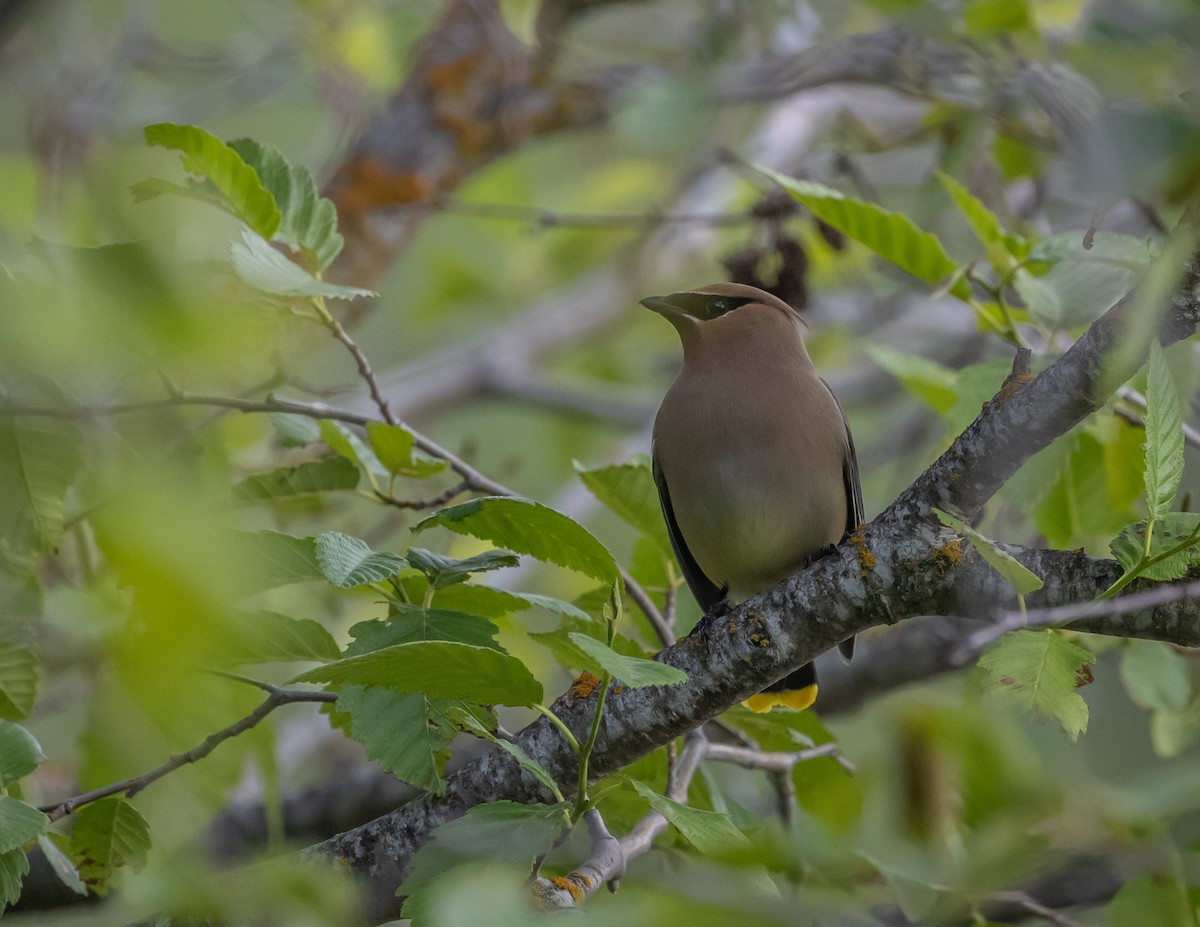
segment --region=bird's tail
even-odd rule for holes
[[[755,712],[766,712],[777,705],[799,711],[810,707],[816,699],[818,690],[815,664],[809,663],[768,687],[758,694],[748,698],[742,703]]]

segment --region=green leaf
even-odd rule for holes
[[[1151,341],[1148,363],[1147,408],[1145,419],[1145,478],[1148,510],[1152,518],[1160,518],[1170,511],[1182,477],[1184,440],[1179,399],[1163,350],[1157,341]]]
[[[338,456],[301,464],[295,467],[284,467],[244,479],[234,487],[235,496],[241,501],[256,502],[299,495],[357,488],[360,477],[358,469],[352,462],[342,457]]]
[[[46,815],[27,803],[16,798],[0,794],[0,853],[5,853],[20,848],[26,843],[36,838],[45,832],[49,825],[49,820]]]
[[[762,167],[755,168],[774,180],[819,219],[866,246],[877,254],[926,283],[937,284],[954,272],[958,266],[948,255],[939,239],[931,233],[920,229],[906,216],[849,196],[820,184],[794,179]],[[960,280],[952,289],[955,295],[965,299],[969,294],[969,285]]]
[[[700,852],[705,854],[723,851],[750,844],[748,839],[733,823],[729,815],[698,809],[672,800],[656,792],[644,783],[630,779],[631,783],[638,793],[650,803],[651,807],[665,818]]]
[[[989,681],[1023,707],[1059,721],[1072,741],[1087,728],[1088,712],[1086,703],[1075,690],[1081,668],[1095,659],[1091,653],[1065,639],[1053,630],[1022,630],[1006,636],[982,656],[979,663]]]
[[[0,719],[20,720],[28,716],[32,710],[36,696],[38,676],[38,666],[35,654],[11,633],[0,632]]]
[[[320,623],[311,619],[298,619],[268,611],[235,614],[229,623],[230,637],[221,643],[229,650],[231,661],[235,663],[252,663],[298,661],[323,661],[336,659],[340,651],[332,636]]]
[[[896,897],[897,902],[906,919],[917,922],[928,919],[934,912],[939,900],[944,896],[946,890],[940,890],[926,880],[919,878],[896,866],[886,863],[871,855],[865,853],[861,856],[874,867],[884,878]]]
[[[685,672],[669,665],[644,658],[624,656],[600,641],[585,634],[572,632],[567,637],[605,671],[631,689],[655,685],[672,685],[684,682],[688,678]]]
[[[284,447],[300,447],[319,440],[320,436],[320,428],[317,422],[312,417],[298,414],[273,412],[268,416],[278,435],[281,443]]]
[[[23,880],[29,869],[29,862],[26,853],[18,848],[0,854],[0,912],[5,905],[14,903],[19,899]]]
[[[951,176],[939,170],[935,175],[966,220],[979,240],[987,249],[993,264],[998,264],[996,257],[1006,254],[1012,257],[1021,258],[1028,252],[1030,246],[1023,238],[1006,232],[996,215],[979,199],[964,186]],[[997,245],[1001,250],[1000,255],[994,255]]]
[[[1168,551],[1191,539],[1191,543],[1180,551],[1140,571],[1138,576],[1159,581],[1172,581],[1180,578],[1193,566],[1200,564],[1200,535],[1192,536],[1200,527],[1200,514],[1171,512],[1155,521],[1149,553],[1150,559],[1162,556]],[[1110,549],[1127,574],[1142,562],[1145,551],[1146,523],[1140,522],[1125,527],[1111,543]]]
[[[1038,576],[1005,551],[995,542],[978,533],[959,519],[935,507],[935,512],[942,523],[970,541],[986,562],[1002,576],[1014,589],[1018,595],[1023,596],[1042,588],[1044,583]]]
[[[248,137],[229,142],[229,146],[254,170],[263,186],[271,193],[281,213],[281,221],[274,235],[276,239],[305,252],[318,272],[325,270],[342,249],[344,242],[337,230],[337,217],[334,202],[319,196],[316,185],[307,169],[302,166],[289,164],[280,151],[272,146],[261,144]]]
[[[38,742],[28,730],[12,722],[0,720],[0,790],[33,772],[45,757]]]
[[[520,660],[491,648],[446,641],[427,641],[402,644],[383,648],[364,655],[347,658],[315,668],[294,678],[292,682],[334,683],[381,687],[401,692],[423,692],[430,696],[471,701],[476,703],[527,706],[540,703],[543,696],[542,686]]]
[[[80,462],[80,438],[77,424],[64,419],[13,416],[0,418],[0,541],[16,552],[27,550],[50,551],[57,545],[63,530],[63,501],[67,490],[73,481]]]
[[[582,618],[573,617],[563,622],[555,631],[530,633],[530,638],[548,649],[565,668],[574,671],[595,668],[596,660],[570,640],[572,634],[578,633],[594,638],[605,633],[605,628],[585,614]],[[646,658],[648,651],[643,646],[618,633],[614,636],[613,649],[622,655],[637,658]]]
[[[131,804],[123,798],[111,797],[87,805],[75,815],[70,847],[73,857],[78,860],[79,874],[85,884],[98,894],[106,895],[118,867],[127,866],[137,869],[143,865],[151,845],[147,822]]]
[[[1013,285],[1024,305],[1034,319],[1050,329],[1055,329],[1064,325],[1065,311],[1063,303],[1058,293],[1042,279],[1034,276],[1023,267],[1018,268],[1013,278]]]
[[[1109,904],[1106,913],[1105,927],[1195,927],[1196,921],[1188,899],[1187,887],[1177,879],[1165,875],[1151,874],[1136,877],[1126,882]]]
[[[437,590],[468,580],[473,573],[490,571],[519,566],[519,557],[509,551],[503,550],[492,550],[464,559],[457,559],[420,548],[412,548],[405,554],[409,565],[424,574],[431,585]]]
[[[569,804],[533,805],[500,801],[474,805],[462,816],[437,828],[431,838],[413,858],[407,875],[397,894],[405,896],[401,915],[411,919],[415,927],[432,927],[436,924],[429,902],[438,893],[429,891],[434,885],[457,877],[456,866],[479,859],[514,861],[525,867],[535,856],[548,851],[563,830],[565,817],[570,808]]]
[[[317,535],[315,539],[316,560],[327,579],[337,588],[347,588],[382,581],[396,575],[408,565],[402,556],[389,552],[375,552],[363,541],[338,532],[326,531]]]
[[[243,227],[241,236],[242,241],[231,246],[232,265],[239,278],[252,287],[268,294],[284,296],[298,296],[341,299],[378,296],[375,292],[367,289],[334,284],[321,280],[274,248],[265,238],[249,228]]]
[[[240,578],[254,591],[272,588],[294,582],[324,578],[324,574],[317,560],[315,538],[300,538],[269,530],[239,534],[238,540],[245,549],[245,555],[242,559],[245,574]]]
[[[1191,675],[1189,661],[1164,642],[1132,639],[1126,642],[1120,665],[1120,674],[1132,701],[1144,708],[1181,712],[1186,709],[1192,698]]]
[[[553,613],[587,621],[592,620],[588,614],[571,603],[549,596],[505,590],[469,583],[461,583],[443,590],[437,595],[439,607],[491,618],[498,618],[511,613],[537,607]]]
[[[349,633],[353,639],[346,649],[345,656],[357,656],[400,644],[432,640],[451,641],[481,647],[500,649],[494,638],[498,631],[497,626],[483,617],[437,608],[426,608],[409,605],[398,605],[393,608],[394,615],[387,620],[372,620],[360,622],[351,627]]]
[[[1007,39],[1019,33],[1036,34],[1035,22],[1027,0],[972,0],[963,9],[963,24],[971,38],[987,39],[1002,35]]]
[[[944,414],[954,407],[958,394],[955,371],[924,357],[906,354],[883,344],[868,344],[863,347],[871,360],[901,383],[909,393],[939,413]]]
[[[282,217],[273,196],[263,185],[254,169],[247,165],[235,150],[199,127],[166,123],[147,125],[143,131],[147,144],[180,151],[185,170],[209,179],[228,202],[234,213],[257,235],[269,239],[279,227]]]
[[[369,442],[383,467],[393,475],[409,478],[424,479],[445,469],[448,462],[430,456],[415,447],[413,434],[401,426],[372,422],[365,426]]]
[[[376,762],[385,770],[413,786],[439,795],[444,793],[445,785],[443,775],[450,742],[459,730],[445,721],[444,713],[448,707],[462,705],[459,701],[431,698],[419,692],[399,692],[379,687],[345,686],[339,690],[336,712],[349,716],[349,735],[364,746],[368,758]]]
[[[53,833],[48,833],[38,837],[38,844],[57,878],[70,890],[76,894],[83,896],[87,896],[87,887],[82,880],[74,863],[59,845],[59,841],[69,845],[68,838],[62,835]]]
[[[463,730],[496,745],[515,759],[519,766],[527,771],[553,794],[560,797],[558,785],[541,764],[534,760],[516,743],[496,737],[493,730],[482,723],[473,714],[455,709],[448,714],[451,720]]]
[[[319,422],[321,439],[338,454],[359,466],[369,477],[374,488],[378,489],[387,485],[390,476],[388,471],[376,455],[373,449],[345,424],[334,420],[324,419]]]
[[[506,497],[484,497],[444,509],[418,523],[413,530],[418,532],[434,526],[442,526],[456,533],[477,537],[510,550],[571,569],[607,583],[616,582],[619,572],[611,553],[583,527],[563,514],[533,501]]]
[[[657,492],[650,465],[645,461],[587,469],[575,460],[574,467],[583,482],[597,499],[641,533],[655,542],[664,556],[673,556]]]
[[[1147,268],[1156,253],[1148,240],[1122,234],[1100,231],[1092,233],[1090,249],[1084,246],[1084,233],[1080,231],[1055,233],[1037,242],[1031,249],[1028,256],[1030,262],[1060,263],[1065,262],[1107,263],[1139,273]]]

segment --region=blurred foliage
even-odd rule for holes
[[[661,606],[678,589],[680,632],[697,617],[668,550],[644,456],[647,442],[618,406],[649,417],[678,360],[674,335],[634,302],[726,275],[775,288],[807,312],[812,356],[843,398],[857,437],[869,513],[877,512],[966,425],[1004,382],[1014,344],[1033,348],[1035,371],[1049,363],[1140,278],[1157,294],[1175,285],[1168,232],[1200,184],[1200,111],[1195,94],[1200,23],[1191,0],[857,0],[599,3],[568,25],[554,78],[625,74],[610,120],[590,130],[537,137],[475,174],[425,223],[363,312],[365,290],[324,279],[344,240],[316,182],[397,85],[445,3],[328,0],[184,3],[70,0],[45,13],[34,3],[0,33],[0,313],[0,906],[17,901],[31,852],[45,856],[68,891],[112,894],[81,913],[10,915],[14,923],[111,924],[156,911],[266,924],[342,925],[360,916],[361,900],[343,878],[282,855],[282,796],[372,762],[421,790],[443,791],[449,758],[471,738],[494,743],[582,669],[635,684],[671,684],[648,658],[661,644],[615,582],[625,566]],[[601,924],[781,924],[986,923],[999,896],[1077,861],[1108,853],[1137,870],[1111,901],[1079,915],[1115,927],[1200,925],[1200,699],[1195,655],[1152,641],[1110,641],[1038,629],[1001,641],[975,670],[895,691],[846,718],[733,709],[723,720],[753,746],[786,753],[836,741],[856,773],[826,755],[793,766],[794,813],[785,819],[766,775],[705,761],[684,804],[668,801],[662,751],[591,789],[617,837],[654,806],[673,826],[623,879],[621,893],[588,903]],[[1031,459],[968,529],[972,542],[1004,568],[1002,542],[1040,543],[1118,558],[1125,578],[1175,579],[1196,562],[1195,447],[1183,443],[1198,380],[1193,343],[1163,351],[1103,410]],[[547,873],[570,871],[589,851],[580,833],[551,848],[580,805],[567,787],[556,805],[485,805],[440,832],[414,868],[412,912],[431,925],[530,923],[525,877],[539,852]],[[474,386],[391,424],[365,399],[359,364],[338,341],[342,319],[382,380],[403,383],[424,357],[520,319],[522,310],[607,273],[622,283],[630,310],[537,360],[529,390]],[[799,164],[770,146],[772,105],[714,102],[753,67],[786,84],[786,55],[895,25],[949,46],[966,64],[947,78],[873,97],[834,87],[839,116],[819,125]],[[292,705],[127,798],[110,796],[52,821],[34,809],[150,771],[253,712],[264,694],[229,673],[277,686],[308,678],[339,692],[334,710]],[[218,811],[240,796],[264,804],[273,859],[230,876],[200,851]],[[529,499],[468,498],[437,444]],[[506,0],[505,21],[524,42],[536,40],[537,2]],[[1148,339],[1157,305],[1149,296],[1135,307]],[[1077,742],[1025,712],[1032,707],[1055,718]],[[674,210],[710,221],[661,223]]]

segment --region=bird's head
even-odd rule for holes
[[[663,316],[677,327],[712,321],[749,305],[763,306],[784,313],[789,319],[803,321],[793,308],[777,297],[761,289],[743,284],[727,283],[715,283],[691,291],[675,293],[666,296],[648,297],[640,301],[641,305]]]

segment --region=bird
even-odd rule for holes
[[[664,396],[653,426],[652,471],[669,537],[688,587],[707,616],[768,589],[828,550],[865,520],[855,447],[845,415],[829,385],[819,376],[805,346],[806,321],[785,301],[757,287],[719,282],[694,290],[640,300],[641,305],[665,317],[676,329],[683,347],[683,366]],[[767,711],[776,705],[801,711],[816,701],[816,668],[810,663],[743,702],[754,711]],[[853,655],[854,637],[838,644],[846,660]]]

